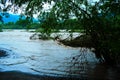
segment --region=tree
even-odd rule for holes
[[[27,28],[25,27],[30,24],[31,23],[32,23],[30,20],[26,19],[22,19],[18,20],[15,24],[23,27],[23,28]]]
[[[120,46],[119,44],[120,42],[119,32],[120,28],[119,25],[120,27],[119,21],[120,23],[120,14],[119,16],[120,10],[120,2],[117,0],[100,0],[96,2],[93,4],[89,3],[89,1],[87,0],[50,0],[14,0],[14,2],[13,3],[20,7],[22,4],[26,4],[27,5],[26,9],[26,13],[24,13],[28,16],[33,16],[33,14],[38,13],[40,13],[37,15],[41,15],[44,11],[43,6],[45,3],[50,4],[53,6],[53,7],[46,11],[51,13],[49,15],[52,13],[53,14],[55,15],[51,17],[54,17],[58,22],[65,21],[71,18],[71,16],[77,17],[76,18],[82,25],[86,34],[86,35],[90,35],[92,39],[93,43],[93,47],[95,48],[95,53],[97,58],[99,58],[104,62],[111,64],[115,63],[119,60],[118,59],[120,56],[119,50]],[[48,16],[46,20],[48,19],[49,22],[49,18]],[[55,4],[51,4],[53,3]]]

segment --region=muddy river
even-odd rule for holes
[[[58,44],[58,42],[57,41],[49,40],[44,40],[46,41],[40,40],[30,40],[29,37],[34,33],[28,32],[27,32],[24,30],[15,30],[11,31],[5,31],[0,33],[0,50],[4,50],[8,56],[4,57],[0,57],[0,72],[11,71],[19,71],[27,73],[40,75],[59,76],[66,76],[71,77],[69,76],[76,77],[81,78],[81,77],[86,78],[101,79],[114,80],[118,80],[120,79],[119,75],[118,77],[120,71],[119,69],[106,66],[104,66],[98,63],[98,61],[95,57],[94,53],[92,53],[89,49],[81,48],[74,48],[62,45],[63,44]]]

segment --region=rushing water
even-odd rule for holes
[[[58,42],[51,40],[44,40],[46,41],[40,40],[30,40],[29,38],[33,33],[28,32],[19,30],[15,30],[13,31],[9,31],[1,32],[0,35],[0,49],[7,51],[8,56],[6,57],[1,57],[0,60],[0,70],[1,72],[8,71],[20,71],[28,73],[41,75],[60,76],[65,76],[82,77],[86,78],[88,77],[98,79],[98,78],[105,79],[117,79],[119,78],[118,73],[119,75],[119,71],[115,70],[112,68],[104,67],[106,66],[96,65],[97,61],[98,62],[94,55],[89,49],[81,48],[73,48],[65,46],[58,44]]]

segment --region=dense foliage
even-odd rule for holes
[[[39,23],[30,21],[25,19],[21,19],[19,20],[14,23],[15,22],[2,23],[1,24],[1,29],[38,29],[40,25]]]
[[[120,36],[119,38],[120,30],[120,4],[119,0],[100,0],[96,2],[92,3],[91,3],[87,0],[47,0],[12,0],[14,5],[15,3],[17,7],[21,7],[24,4],[28,5],[27,6],[25,11],[25,15],[26,15],[29,17],[34,16],[32,15],[38,13],[40,20],[42,17],[42,23],[41,25],[42,27],[45,31],[46,32],[50,33],[51,29],[57,26],[58,28],[55,29],[59,29],[61,24],[62,25],[65,25],[67,28],[72,29],[74,28],[79,29],[84,29],[84,33],[86,33],[86,35],[90,35],[92,39],[93,43],[93,47],[95,48],[95,53],[97,58],[98,58],[103,62],[109,63],[110,64],[117,63],[120,57],[120,50],[119,52],[120,44]],[[45,10],[43,6],[44,4],[48,4],[53,6],[49,9]],[[70,21],[74,17],[77,20]],[[3,4],[5,3],[3,2],[2,2]],[[63,28],[65,27],[61,26]],[[2,1],[4,0],[0,0]],[[74,22],[75,21],[75,25]]]

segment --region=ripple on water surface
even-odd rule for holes
[[[103,72],[99,72],[102,74],[103,73],[104,77],[109,77],[109,74],[111,78],[115,77],[108,73],[112,72],[111,73],[113,72],[114,73],[111,69],[107,70],[106,68],[97,67],[95,64],[97,61],[94,54],[88,49],[82,48],[75,48],[67,47],[62,45],[58,45],[57,42],[50,40],[42,41],[44,40],[30,40],[28,37],[34,33],[14,31],[12,32],[4,32],[0,33],[0,50],[2,50],[6,52],[7,56],[5,57],[0,57],[0,71],[20,71],[29,73],[33,74],[44,75],[54,75],[52,76],[58,75],[66,76],[65,75],[71,76],[86,77],[87,74],[92,75],[92,77],[99,75],[100,76],[98,71],[100,71],[100,69],[104,69]],[[106,69],[106,74],[105,72]],[[94,74],[97,73],[96,75]]]

